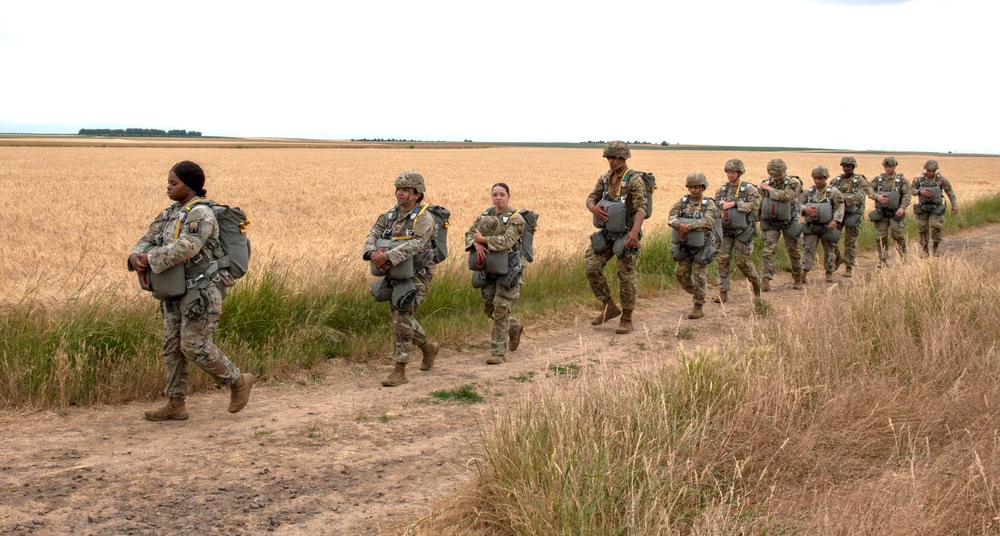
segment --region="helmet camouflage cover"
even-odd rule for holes
[[[735,171],[742,175],[745,173],[745,167],[743,163],[740,159],[734,158],[726,162],[724,170],[727,172],[731,171]]]
[[[708,183],[706,176],[701,172],[692,172],[687,176],[686,181],[686,187],[701,186],[707,189]]]
[[[767,172],[769,176],[775,176],[783,174],[787,171],[787,166],[783,160],[779,158],[776,158],[769,161],[767,165]]]
[[[604,157],[616,157],[625,159],[629,159],[631,155],[628,147],[625,142],[619,140],[615,140],[607,143],[604,149],[603,154]]]
[[[889,156],[889,157],[884,158],[882,164],[884,166],[896,166],[898,165],[898,161],[893,157]]]
[[[842,166],[846,165],[857,166],[857,162],[855,158],[851,156],[844,156],[841,160],[840,164]]]
[[[395,180],[395,188],[413,188],[418,193],[423,195],[426,191],[425,184],[423,176],[419,173],[415,171],[404,171],[397,176]]]
[[[817,178],[821,177],[827,180],[830,176],[829,170],[825,166],[819,165],[813,169],[811,174],[813,178]]]
[[[933,160],[929,160],[924,164],[924,168],[926,171],[930,171],[934,172],[938,170],[939,166],[937,161],[932,159]]]

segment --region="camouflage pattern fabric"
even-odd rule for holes
[[[699,263],[693,262],[693,257],[690,256],[680,261],[677,261],[675,267],[675,278],[684,290],[688,293],[693,295],[693,303],[696,305],[704,305],[707,291],[707,265]]]
[[[604,192],[607,191],[609,199],[615,199],[624,196],[627,210],[630,214],[640,210],[646,215],[647,209],[647,201],[644,181],[638,177],[630,177],[627,184],[628,192],[621,193],[622,176],[613,176],[613,172],[609,170],[600,177],[588,198],[596,203],[601,201],[604,197]]]
[[[820,234],[811,234],[803,233],[802,240],[803,240],[802,269],[807,272],[811,270],[815,260],[818,244],[822,242],[824,270],[828,274],[832,274],[836,268],[836,262],[837,243],[822,239]],[[808,203],[817,203],[827,201],[833,205],[833,219],[838,222],[838,227],[842,225],[845,209],[845,204],[843,195],[839,189],[830,186],[826,188],[820,189],[812,187],[803,192],[800,198],[800,207]],[[806,223],[807,227],[811,225]]]
[[[508,350],[510,328],[521,324],[510,314],[513,304],[520,296],[523,278],[528,263],[522,256],[520,262],[522,276],[515,288],[509,288],[500,283],[499,278],[487,275],[487,285],[480,289],[484,302],[484,313],[493,320],[491,332],[491,355],[504,356]],[[510,215],[505,223],[502,219],[505,215],[495,216],[495,208],[491,208],[478,216],[465,236],[466,249],[472,252],[476,229],[487,238],[487,250],[492,251],[507,251],[519,243],[525,229],[526,224],[521,214],[514,209],[514,213]]]
[[[188,390],[188,364],[192,362],[213,377],[220,386],[230,386],[240,379],[241,372],[212,341],[212,336],[218,325],[222,309],[222,296],[218,287],[213,283],[201,289],[191,289],[178,301],[161,301],[161,311],[163,319],[163,353],[167,376],[167,383],[164,393],[167,398],[185,398]]]
[[[688,225],[693,230],[710,231],[719,215],[718,207],[714,201],[709,198],[707,204],[702,201],[706,198],[696,198],[690,195],[682,197],[671,209],[668,218],[668,225],[677,229],[680,217],[698,220]],[[680,261],[676,261],[675,270],[675,278],[684,290],[693,295],[693,304],[698,305],[704,305],[707,289],[707,264],[702,264],[694,261],[695,255],[691,255]]]
[[[905,209],[910,205],[911,191],[911,185],[905,178],[903,174],[897,174],[893,176],[887,176],[883,173],[876,176],[870,184],[869,198],[875,201],[875,207],[881,206],[877,200],[877,196],[892,190],[899,190],[901,195],[900,207],[904,210],[903,216],[898,218],[890,217],[874,223],[877,237],[876,246],[880,262],[884,263],[888,260],[889,248],[889,238],[891,234],[897,252],[901,257],[905,257],[907,253],[906,241],[904,231],[905,217]]]
[[[411,307],[407,310],[398,310],[392,301],[389,302],[392,315],[392,328],[394,340],[393,360],[398,363],[408,363],[414,345],[421,346],[427,343],[425,331],[414,316],[420,304],[426,299],[435,269],[432,240],[436,233],[436,224],[432,215],[425,211],[413,221],[412,236],[401,245],[388,251],[389,260],[395,265],[411,257],[414,259],[416,274],[410,278],[416,288],[416,296]],[[379,216],[366,238],[364,245],[364,252],[375,252],[375,241],[382,238],[387,228],[391,237],[406,237],[408,225],[407,221],[414,215],[414,211],[404,211],[397,207]],[[417,213],[421,205],[416,206]]]
[[[865,176],[860,174],[853,174],[849,176],[842,174],[834,178],[831,182],[831,186],[840,190],[844,197],[845,209],[845,215],[858,214],[864,219],[865,198],[870,194],[870,187]],[[860,233],[860,226],[849,227],[842,224],[838,226],[844,238],[844,249],[843,256],[845,265],[852,268],[856,265],[857,245],[857,240]]]
[[[736,266],[748,281],[758,281],[758,273],[750,258],[753,252],[754,242],[745,244],[736,240],[724,230],[724,234],[716,261],[718,270],[718,287],[720,291],[730,291],[731,266],[734,256]],[[737,202],[737,211],[756,214],[759,209],[761,197],[757,188],[749,183],[741,199],[740,193],[741,181],[734,185],[727,181],[717,190],[715,199],[720,203],[725,202]],[[743,162],[736,160],[741,167]],[[727,172],[729,166],[727,161]]]
[[[766,279],[773,279],[775,262],[779,239],[783,238],[792,268],[793,276],[798,277],[801,273],[801,253],[798,239],[791,237],[785,229],[779,230],[771,229],[762,232],[763,247],[762,252],[762,265],[761,278]],[[797,201],[801,188],[801,183],[786,176],[779,180],[772,176],[764,182],[771,186],[774,190],[762,191],[762,196],[767,196],[777,201]]]
[[[214,259],[221,258],[223,254],[218,239],[219,233],[218,224],[213,211],[208,205],[198,204],[192,207],[190,211],[185,211],[183,206],[178,203],[174,203],[156,218],[147,232],[134,247],[131,253],[147,254],[150,267],[154,273],[161,273],[171,267],[185,262],[195,257],[201,252]]]
[[[922,250],[926,253],[928,248],[928,239],[938,245],[942,240],[942,234],[944,215],[921,213],[916,215],[918,231]],[[922,173],[911,182],[912,196],[916,197],[920,195],[920,190],[926,187],[939,186],[943,192],[948,198],[953,208],[957,208],[957,198],[949,181],[938,172],[933,179]]]
[[[613,251],[609,250],[599,254],[594,252],[593,247],[588,247],[585,256],[585,272],[589,285],[595,296],[602,303],[612,299],[611,293],[608,281],[604,274],[604,268],[614,255]],[[638,252],[624,258],[617,256],[617,275],[622,308],[628,310],[635,310],[637,292],[636,273],[635,268],[638,261]]]

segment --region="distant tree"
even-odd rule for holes
[[[662,141],[660,144],[660,145],[665,147],[670,145],[669,144],[669,143],[665,141]]]

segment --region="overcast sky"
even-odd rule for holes
[[[692,144],[814,147],[865,150],[1000,152],[996,29],[1000,5],[988,0],[828,1],[815,0],[637,1],[384,1],[318,2],[313,0],[251,1],[94,2],[34,0],[4,3],[0,24],[0,132],[73,132],[82,127],[186,129],[219,136],[505,141],[577,141],[619,139]]]

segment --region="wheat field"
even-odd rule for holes
[[[244,208],[250,217],[254,267],[275,266],[303,275],[330,273],[339,278],[368,271],[360,256],[364,237],[379,214],[394,206],[393,178],[402,170],[413,169],[424,174],[428,186],[427,201],[447,207],[453,215],[448,244],[453,254],[446,264],[462,264],[462,237],[477,213],[490,206],[489,187],[499,181],[510,185],[512,206],[532,209],[541,215],[535,241],[538,260],[562,258],[579,263],[593,227],[584,203],[598,176],[608,168],[599,149],[501,147],[483,148],[342,148],[94,147],[33,147],[1,146],[0,151],[0,185],[5,193],[0,214],[0,278],[6,303],[27,299],[62,300],[83,291],[140,292],[125,267],[128,253],[156,215],[169,204],[165,191],[167,171],[179,160],[194,160],[206,170],[208,197]],[[757,184],[765,178],[766,161],[779,156],[788,163],[789,173],[808,177],[813,166],[823,164],[838,174],[841,153],[688,151],[634,150],[629,166],[656,174],[655,214],[645,229],[664,227],[670,206],[685,192],[684,179],[690,171],[703,171],[709,178],[711,192],[724,181],[723,163],[732,156],[743,159],[749,172],[743,178]],[[989,175],[998,157],[939,155],[940,172],[950,179],[961,202],[1000,191]],[[910,178],[920,172],[927,155],[897,155],[900,171]],[[880,172],[882,155],[860,153],[858,171],[871,178]]]

